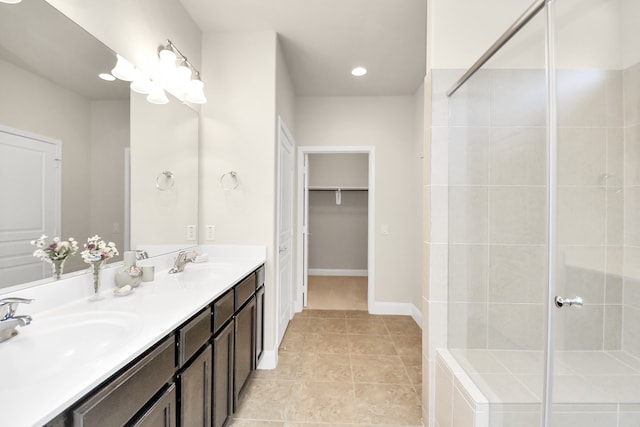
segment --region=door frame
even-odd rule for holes
[[[375,301],[375,146],[300,146],[297,152],[297,199],[296,204],[297,210],[296,243],[297,241],[295,268],[296,274],[296,289],[295,312],[301,312],[304,306],[307,283],[308,267],[304,262],[304,222],[306,205],[305,200],[306,185],[305,178],[305,157],[309,154],[368,154],[368,252],[367,256],[368,288],[368,311],[371,312]]]

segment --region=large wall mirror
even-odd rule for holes
[[[15,4],[0,4],[0,201],[0,294],[8,287],[40,280],[50,276],[50,266],[31,255],[35,248],[28,243],[42,234],[64,238],[73,237],[82,245],[87,237],[97,234],[115,243],[120,251],[153,245],[191,245],[198,242],[187,240],[187,225],[197,224],[198,113],[174,99],[167,105],[152,105],[135,93],[132,99],[127,82],[100,80],[97,74],[110,71],[115,63],[115,54],[83,29],[43,0],[31,0]],[[77,254],[64,263],[66,273],[88,268]],[[172,187],[159,189],[157,185],[166,176],[163,172],[172,172],[174,179]]]

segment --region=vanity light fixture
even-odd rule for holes
[[[203,104],[207,102],[203,89],[204,85],[200,78],[200,72],[189,62],[187,57],[168,39],[166,45],[162,46],[159,52],[159,62],[153,76],[153,80],[157,81],[171,91],[181,95],[183,99],[189,102],[197,104]]]
[[[165,104],[169,102],[165,92],[165,88],[181,99],[194,104],[203,104],[207,102],[203,89],[204,85],[200,78],[200,73],[169,39],[166,45],[161,45],[158,53],[159,59],[151,78],[136,68],[131,63],[121,56],[117,54],[117,62],[110,75],[122,80],[131,82],[130,87],[135,92],[148,95],[147,101],[156,104]]]
[[[363,75],[367,74],[367,69],[363,67],[359,66],[354,68],[353,68],[351,72],[352,75],[358,77],[365,76]]]
[[[16,4],[21,2],[23,0],[0,0],[0,3],[12,4]]]

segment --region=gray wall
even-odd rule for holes
[[[367,270],[368,228],[368,195],[366,191],[341,191],[341,204],[337,206],[335,191],[310,191],[309,204],[309,268],[327,270]],[[309,158],[310,187],[367,187],[368,175],[368,154],[311,154]]]

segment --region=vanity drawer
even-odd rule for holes
[[[178,330],[178,364],[181,368],[211,337],[211,311],[208,306]]]
[[[235,304],[236,310],[240,308],[244,303],[250,299],[255,292],[256,288],[256,277],[255,273],[253,273],[245,279],[234,287],[235,293]]]
[[[230,289],[221,297],[216,300],[213,304],[213,325],[214,335],[233,315],[235,310],[234,301],[234,290]]]
[[[140,360],[95,393],[79,407],[73,410],[73,425],[80,427],[98,426],[102,427],[119,426],[125,425],[137,412],[147,404],[150,400],[163,386],[171,381],[175,372],[175,339],[172,335]]]

